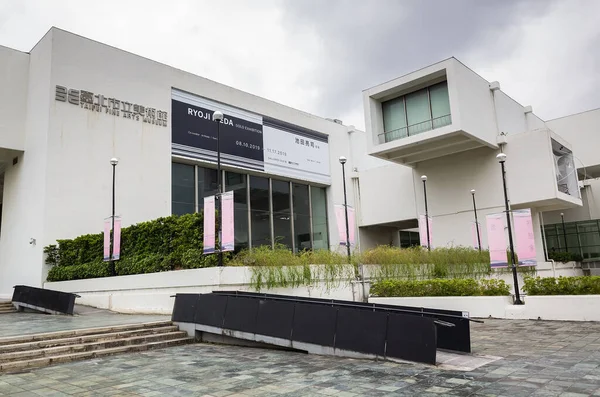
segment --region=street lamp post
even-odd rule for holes
[[[474,214],[475,218],[475,225],[477,236],[478,246],[480,253],[482,249],[481,247],[481,243],[479,227],[478,220],[477,210],[475,198],[475,192],[476,192],[473,188],[471,191],[472,197]]]
[[[561,213],[561,218],[563,233],[563,235],[565,243],[565,252],[568,252],[568,247],[566,231],[564,219],[564,213]]]
[[[515,304],[519,305],[523,303],[520,298],[519,286],[518,285],[517,267],[515,254],[513,241],[511,221],[510,214],[506,180],[505,163],[507,155],[503,153],[501,153],[496,156],[501,166],[502,178],[505,203],[505,207],[506,217],[508,229],[509,245],[512,265],[512,270],[514,283],[515,297]]]
[[[340,156],[339,161],[342,167],[343,184],[344,196],[345,222],[346,230],[346,240],[347,254],[349,263],[351,263],[351,249],[349,233],[349,219],[348,215],[347,194],[346,187],[345,168],[345,164],[347,160],[345,156]]]
[[[218,266],[223,266],[222,239],[221,233],[222,225],[222,207],[221,203],[223,190],[222,189],[222,177],[221,164],[220,141],[220,125],[224,117],[223,113],[219,111],[215,111],[213,114],[213,119],[217,124],[217,178],[218,192],[216,196],[217,200],[217,211],[218,215],[217,220],[217,233],[219,245],[218,252]]]
[[[111,158],[110,163],[112,166],[112,204],[111,227],[110,255],[110,267],[111,275],[114,276],[116,275],[113,256],[114,252],[114,235],[115,213],[115,204],[116,198],[115,200],[116,177],[116,167],[119,160],[116,158]]]
[[[425,213],[425,219],[427,238],[427,248],[430,252],[431,248],[430,233],[429,224],[428,207],[427,196],[427,192],[426,185],[427,177],[428,176],[424,175],[420,177],[423,182],[424,195]]]

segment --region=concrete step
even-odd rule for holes
[[[104,334],[135,330],[148,329],[169,326],[173,325],[171,321],[161,321],[155,322],[114,326],[72,330],[37,334],[0,338],[0,346],[41,341],[45,341],[53,339],[59,339],[83,336]]]
[[[25,369],[45,366],[58,363],[64,363],[78,360],[102,357],[120,353],[146,351],[152,349],[162,348],[176,346],[188,343],[192,340],[187,337],[176,339],[133,345],[129,345],[84,352],[43,357],[30,360],[15,361],[4,363],[0,363],[0,372],[10,372],[21,371]]]
[[[0,314],[16,313],[16,309],[12,308],[13,309],[9,308],[5,309],[0,308]]]
[[[178,331],[178,327],[174,325],[160,327],[137,329],[133,330],[108,333],[104,333],[81,336],[53,339],[44,340],[22,343],[0,344],[0,355],[6,353],[48,348],[69,345],[73,345],[97,342],[104,342],[121,338],[128,338],[138,336],[164,334]]]
[[[179,340],[187,338],[187,333],[182,331],[174,331],[176,332],[161,333],[124,338],[120,338],[111,340],[86,343],[76,344],[46,348],[0,354],[0,364],[16,361],[24,361],[31,360],[43,357],[52,357],[99,350],[108,349],[125,346],[139,345],[153,343],[163,341]]]

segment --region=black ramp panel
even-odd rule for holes
[[[292,337],[293,341],[309,343],[331,347],[333,347],[336,322],[336,315],[337,309],[330,306],[320,305],[316,305],[308,303],[296,303],[295,308]]]
[[[463,352],[470,353],[471,351],[470,336],[470,321],[467,319],[460,319],[452,317],[437,316],[438,320],[447,321],[456,325],[453,327],[444,327],[442,326],[438,327],[437,336],[437,342],[438,348]]]
[[[194,323],[196,311],[197,303],[198,305],[199,294],[176,294],[171,320],[175,322]]]
[[[228,329],[252,333],[255,333],[256,326],[256,321],[258,310],[259,299],[244,297],[229,297],[225,313],[225,319],[223,328]]]
[[[194,323],[216,327],[222,327],[228,298],[228,296],[208,294],[199,294],[194,320]]]
[[[289,339],[291,336],[294,312],[294,302],[259,300],[258,313],[256,325],[256,334],[280,338]]]
[[[436,327],[433,319],[425,317],[420,317],[408,315],[389,314],[387,332],[387,337],[386,356],[394,358],[436,365]]]
[[[387,313],[369,311],[352,308],[338,308],[336,337],[335,340],[335,348],[383,356],[385,351],[386,330],[387,322]]]
[[[66,314],[72,315],[76,296],[75,294],[58,291],[39,288],[21,285],[18,285],[14,287],[12,302],[25,304]]]

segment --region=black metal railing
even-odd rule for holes
[[[397,129],[384,132],[378,135],[380,144],[385,143],[415,135],[434,129],[443,127],[451,124],[452,122],[450,113],[447,115],[441,116],[436,118]]]

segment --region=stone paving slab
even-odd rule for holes
[[[160,321],[169,321],[171,316],[151,315],[132,315],[115,313],[110,311],[97,309],[76,305],[74,316],[60,315],[52,315],[36,313],[19,312],[0,315],[0,338],[5,337],[69,330],[138,323]]]
[[[478,355],[502,358],[467,372],[416,364],[369,361],[249,348],[198,344],[48,367],[21,374],[0,375],[0,395],[21,396],[195,396],[215,397],[284,396],[288,397],[321,396],[349,397],[354,396],[487,396],[495,397],[556,396],[569,397],[600,396],[600,323],[579,323],[532,321],[486,320],[484,324],[472,324],[472,350]]]

